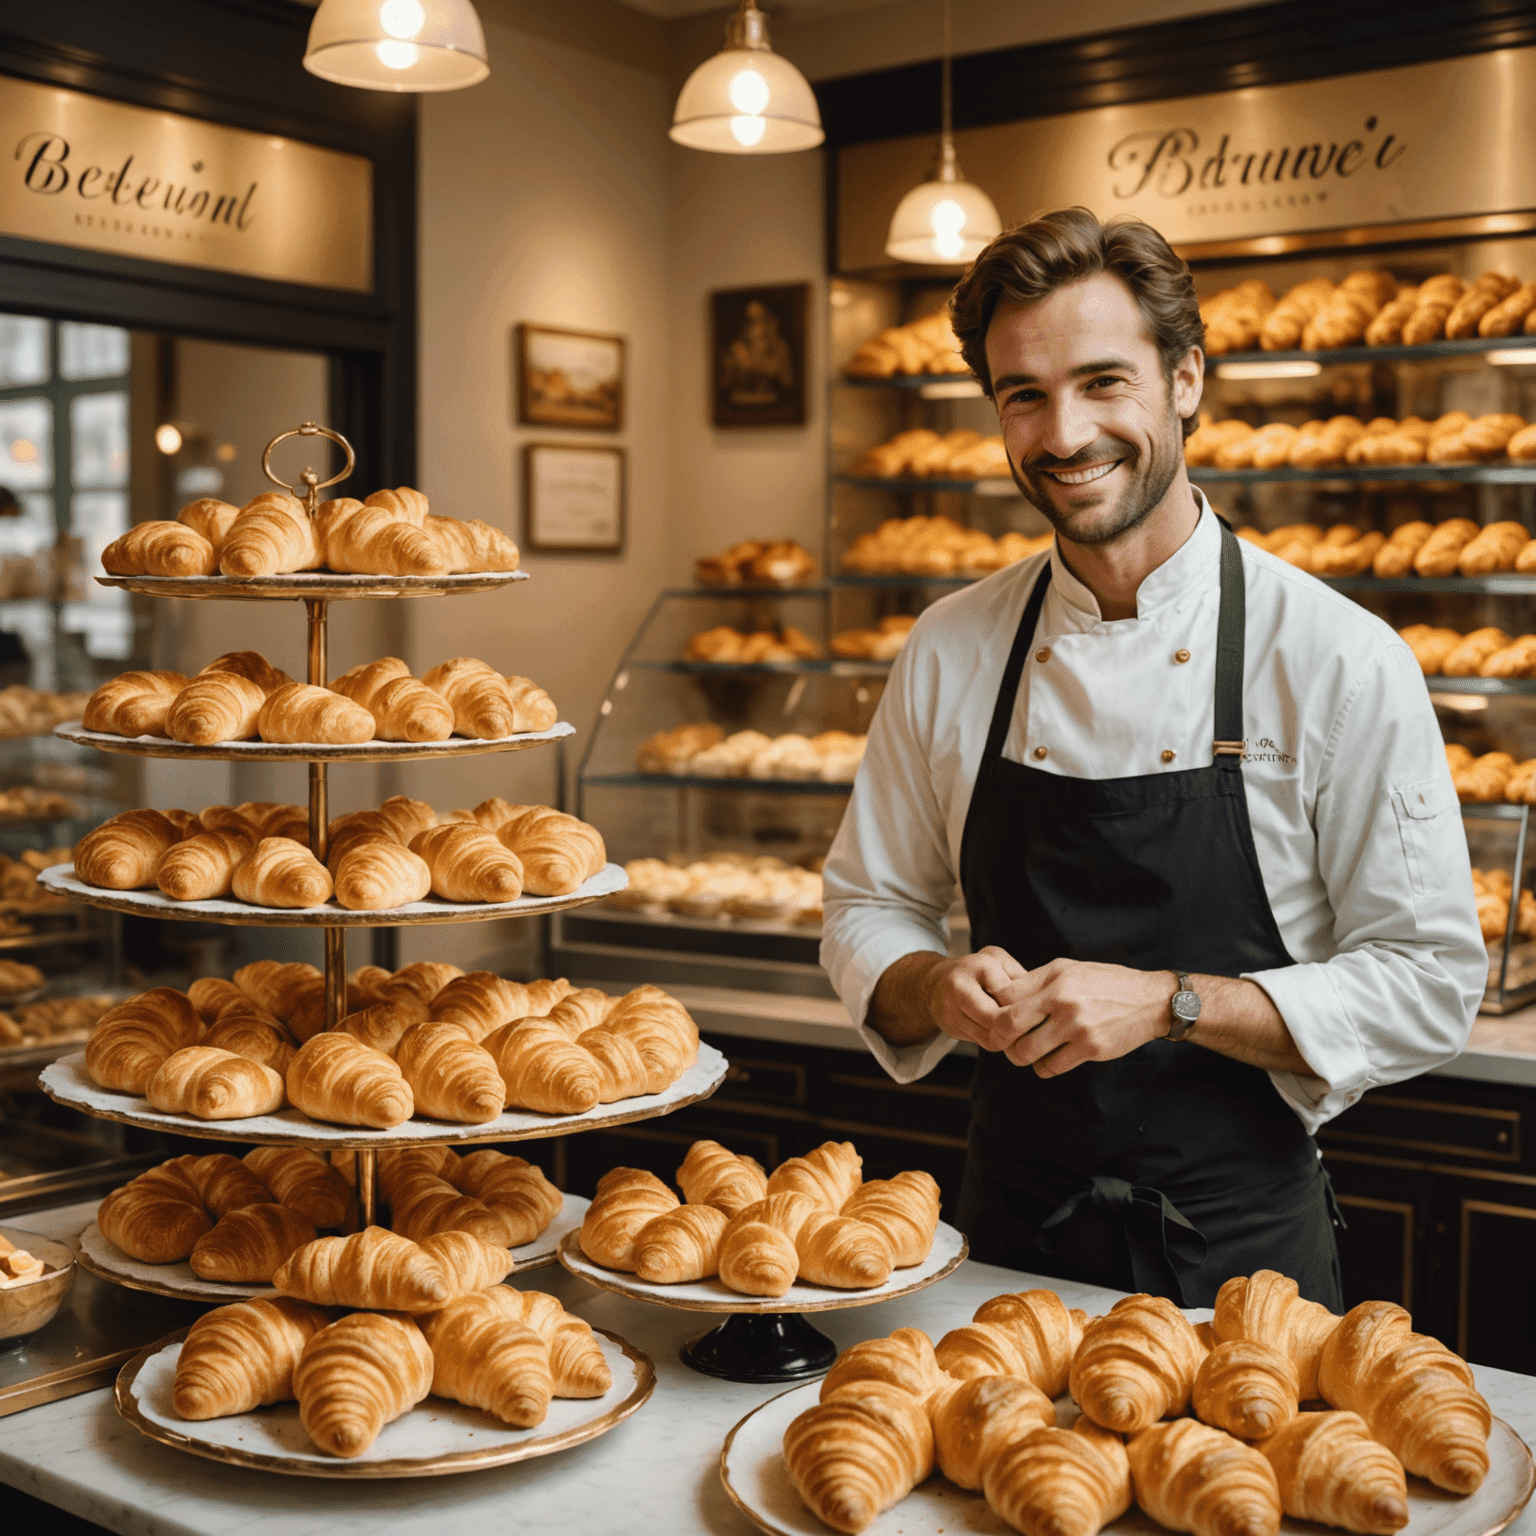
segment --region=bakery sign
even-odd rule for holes
[[[372,165],[365,157],[11,78],[0,78],[0,234],[284,282],[358,291],[372,289]]]
[[[959,132],[955,142],[965,173],[992,196],[1006,225],[1047,208],[1083,203],[1101,216],[1124,212],[1146,218],[1179,247],[1322,230],[1383,226],[1536,209],[1536,157],[1526,151],[1536,137],[1536,49],[1510,49],[1421,65],[1048,117]],[[932,137],[850,146],[840,151],[839,263],[846,271],[883,265],[884,234],[901,192],[927,175]]]

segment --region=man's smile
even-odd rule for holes
[[[1069,470],[1042,470],[1037,472],[1044,474],[1061,484],[1071,486],[1086,484],[1103,477],[1124,461],[1116,459],[1084,468]]]

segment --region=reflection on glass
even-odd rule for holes
[[[125,485],[128,477],[128,395],[122,391],[77,396],[71,403],[71,428],[73,448],[73,482],[76,487],[112,487]]]
[[[26,492],[18,495],[21,516],[0,518],[0,551],[8,553],[36,554],[51,547],[55,538],[54,508],[53,497],[45,492]]]
[[[0,482],[15,492],[50,487],[53,481],[52,434],[52,407],[46,399],[28,398],[18,400],[0,401]]]
[[[45,319],[23,316],[0,315],[0,386],[15,386],[45,383],[49,377],[48,323]]]
[[[72,497],[71,533],[83,540],[83,554],[88,568],[94,571],[99,568],[101,551],[109,543],[126,532],[129,526],[128,496],[123,492],[82,492]],[[119,589],[101,588],[102,593]]]
[[[67,380],[79,380],[121,377],[129,372],[130,350],[130,333],[121,327],[63,322],[59,326],[60,375]]]

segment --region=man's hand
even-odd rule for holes
[[[1058,959],[1012,980],[995,995],[1002,1008],[992,1036],[1001,1043],[985,1048],[1002,1049],[1013,1064],[1033,1067],[1040,1077],[1054,1077],[1086,1061],[1106,1061],[1124,1056],[1149,1041],[1166,1035],[1172,1022],[1170,1003],[1177,986],[1171,971],[1146,972],[1116,965]]]
[[[891,964],[881,976],[869,1004],[868,1024],[897,1046],[917,1043],[940,1031],[956,1039],[972,1041],[985,1050],[1002,1050],[1013,1038],[1004,1025],[1001,1037],[998,1033],[1003,1012],[997,997],[1004,989],[1026,977],[1025,969],[1005,950],[990,946],[974,954],[956,959],[927,952],[910,954]]]

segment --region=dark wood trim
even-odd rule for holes
[[[953,67],[955,127],[968,128],[1121,104],[1181,97],[1414,64],[1454,56],[1536,44],[1536,4],[1531,0],[1285,0],[1281,2],[1051,43],[956,57]],[[937,60],[818,83],[815,88],[829,148],[939,131],[940,67]]]

